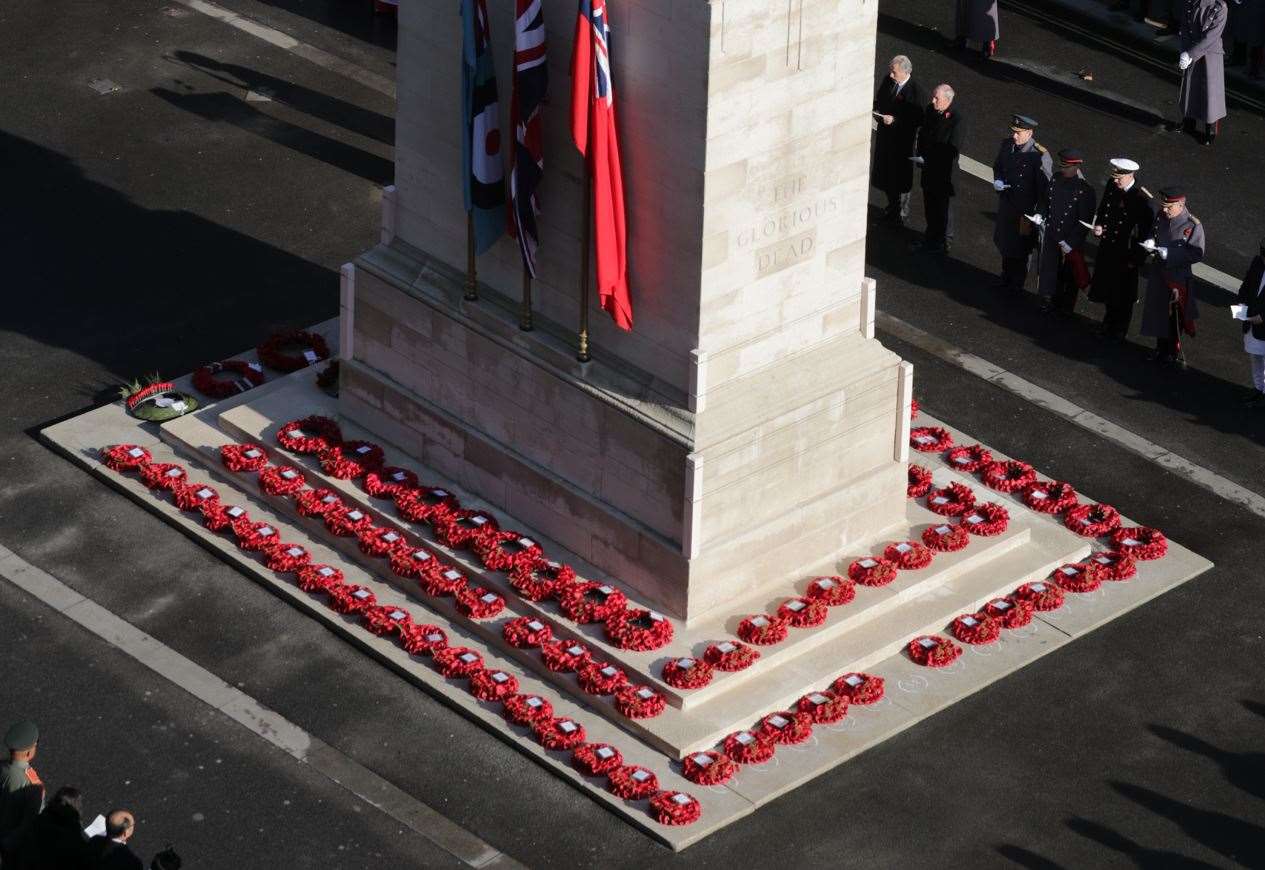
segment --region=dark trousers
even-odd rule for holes
[[[924,189],[923,193],[926,222],[926,244],[951,246],[954,236],[954,219],[952,207],[953,195],[946,192]]]
[[[1061,257],[1058,274],[1056,289],[1051,301],[1053,308],[1057,311],[1070,314],[1074,312],[1079,290],[1073,278],[1073,272],[1065,257]]]
[[[1135,300],[1123,296],[1119,298],[1106,303],[1104,317],[1102,323],[1104,334],[1113,337],[1123,338],[1127,336]]]
[[[1029,266],[1029,255],[1020,257],[1003,257],[1001,278],[1004,285],[1009,289],[1017,291],[1023,290]]]
[[[910,192],[902,192],[890,190],[886,190],[887,203],[886,213],[889,215],[899,215],[902,221],[907,219],[909,211]]]

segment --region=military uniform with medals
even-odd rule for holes
[[[1033,138],[1018,146],[1011,137],[1003,140],[993,166],[994,186],[999,195],[994,237],[995,244],[1002,257],[1001,286],[1017,292],[1022,290],[1029,267],[1029,258],[1037,242],[1036,227],[1024,216],[1035,213],[1039,204],[1045,199],[1053,172],[1052,161],[1048,151]],[[1036,129],[1037,121],[1017,114],[1011,121],[1012,132]]]

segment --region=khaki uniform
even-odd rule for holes
[[[30,825],[43,809],[45,796],[44,786],[36,771],[26,761],[11,761],[0,764],[0,855],[7,855],[17,837]]]

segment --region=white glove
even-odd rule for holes
[[[1180,69],[1184,71],[1191,65],[1193,61],[1189,54],[1183,51],[1179,56],[1178,64]]]
[[[920,156],[914,156],[909,159],[913,162],[918,165],[925,165],[925,159]]]
[[[1059,246],[1064,255],[1069,254],[1072,250],[1071,246],[1064,241],[1059,241]]]
[[[1044,221],[1043,217],[1039,212],[1029,217],[1030,221],[1036,225],[1039,226],[1043,225]]]
[[[1166,261],[1167,257],[1168,249],[1165,247],[1157,247],[1153,250],[1159,255],[1161,259]]]
[[[1152,251],[1152,252],[1156,250],[1156,244],[1154,238],[1149,238],[1139,243],[1141,247],[1148,251]]]
[[[995,179],[993,184],[995,191],[999,192],[1003,191],[1006,187],[1005,182],[1001,179]]]

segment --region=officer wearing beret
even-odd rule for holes
[[[1090,283],[1083,250],[1088,231],[1087,225],[1094,214],[1096,197],[1092,188],[1084,179],[1080,169],[1084,162],[1083,154],[1077,149],[1069,148],[1059,152],[1059,170],[1034,218],[1041,230],[1038,263],[1038,292],[1042,299],[1042,311],[1056,310],[1059,314],[1071,314],[1074,310],[1078,292]]]
[[[1203,259],[1206,245],[1203,225],[1187,210],[1185,190],[1175,186],[1160,190],[1161,212],[1154,220],[1151,237],[1143,241],[1139,246],[1148,253],[1148,277],[1142,317],[1141,334],[1156,338],[1156,349],[1150,358],[1157,362],[1185,364],[1180,342],[1181,333],[1194,335],[1198,310],[1192,289],[1192,266]]]
[[[11,851],[25,830],[42,811],[45,795],[43,783],[31,764],[36,752],[39,737],[37,725],[25,720],[11,726],[5,734],[4,741],[9,753],[9,760],[0,766],[0,860],[7,862],[12,860]]]
[[[1053,171],[1051,156],[1033,137],[1038,121],[1022,115],[1014,115],[1011,122],[1011,136],[1003,140],[993,167],[994,187],[999,195],[994,241],[1002,257],[1002,269],[999,287],[1014,292],[1022,292],[1029,266],[1029,259],[1037,240],[1036,227],[1026,216],[1033,214],[1046,195]]]
[[[1135,180],[1141,165],[1129,158],[1115,158],[1110,161],[1112,173],[1093,221],[1093,234],[1099,241],[1089,296],[1089,300],[1106,305],[1101,334],[1111,340],[1122,342],[1126,339],[1134,306],[1137,300],[1139,268],[1146,259],[1146,253],[1137,245],[1151,235],[1154,217],[1150,193]]]

